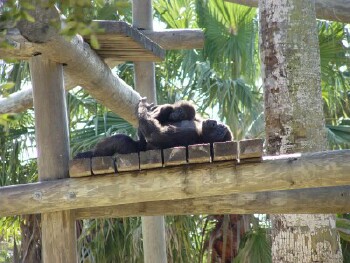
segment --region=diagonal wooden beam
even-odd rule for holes
[[[7,38],[9,42],[13,47],[12,49],[0,49],[0,58],[15,58],[25,60],[29,59],[34,54],[42,53],[48,56],[54,56],[54,61],[66,64],[65,71],[65,86],[67,90],[73,87],[80,85],[87,89],[89,93],[107,107],[119,115],[123,104],[114,103],[109,100],[110,95],[118,97],[118,91],[114,91],[119,87],[105,87],[105,81],[101,81],[97,86],[92,79],[99,71],[92,72],[92,75],[85,76],[85,72],[78,72],[81,68],[81,64],[76,63],[72,64],[75,60],[63,60],[66,56],[60,55],[66,51],[58,47],[59,43],[55,43],[59,53],[53,54],[51,48],[47,50],[45,47],[46,44],[38,44],[30,42],[21,35],[18,29],[10,29],[7,33]],[[204,35],[202,30],[196,29],[168,29],[170,30],[152,31],[148,30],[142,31],[146,36],[160,45],[165,49],[185,49],[202,48],[204,44]],[[0,114],[11,113],[19,113],[33,106],[31,89],[27,90],[19,91],[6,98],[0,99]],[[79,63],[86,64],[81,60],[87,59],[86,63],[89,63],[90,58],[94,57],[100,68],[104,62],[96,58],[96,53],[86,45],[79,43],[79,45],[87,47],[83,54],[78,54],[83,56]],[[118,34],[118,28],[114,25],[118,22],[112,21],[101,21],[101,27],[105,29],[105,33],[114,34]],[[124,111],[124,119],[136,125],[135,120],[136,116],[133,116],[133,110],[126,115]],[[119,79],[116,77],[109,76],[110,68],[106,71],[106,80],[111,79],[111,81],[106,81],[106,83],[113,83],[113,78]],[[127,85],[122,85],[122,82],[116,81],[117,85],[119,83],[122,90],[129,90],[132,88]],[[132,94],[134,98],[132,101],[138,100],[138,94]],[[119,59],[107,59],[106,62],[115,61]],[[131,105],[126,105],[129,110]],[[86,80],[83,84],[81,80]],[[121,57],[119,61],[122,62]]]
[[[58,180],[54,181],[4,187],[0,188],[0,216],[6,216],[20,214],[50,212],[62,210],[107,206],[165,200],[177,200],[244,193],[287,190],[350,185],[349,173],[350,167],[350,150],[343,150],[296,155],[288,155],[281,157],[265,157],[262,163],[249,163],[237,166],[232,162],[223,162],[156,169],[138,172],[126,172],[117,176],[101,176]]]

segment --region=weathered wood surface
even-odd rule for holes
[[[341,22],[346,23],[350,23],[350,1],[346,0],[315,0],[316,14],[316,15],[318,19],[322,19]],[[224,0],[226,1],[244,5],[252,7],[258,7],[258,0]]]
[[[239,159],[259,158],[261,158],[263,154],[263,139],[251,139],[247,140],[243,140],[239,142]]]
[[[89,158],[85,158],[81,159],[74,159],[70,161],[69,166],[69,173],[70,177],[80,177],[91,176],[92,174],[91,163],[91,159]]]
[[[53,62],[41,55],[31,57],[30,64],[31,78],[33,86],[35,121],[35,128],[38,158],[37,157],[39,181],[47,181],[69,177],[69,145],[68,126],[64,87],[63,86],[63,68],[61,64]],[[71,211],[62,211],[43,213],[41,216],[42,234],[42,260],[44,263],[51,262],[76,262],[77,258],[75,221]],[[41,197],[38,192],[36,197]]]
[[[187,151],[186,147],[175,147],[173,148],[164,149],[163,152],[163,165],[164,167],[181,165],[186,164],[187,164],[186,151]]]
[[[151,150],[147,151],[143,151],[139,153],[140,159],[140,168],[141,170],[146,169],[159,168],[163,166],[162,161],[162,151],[160,150]]]
[[[66,73],[75,84],[84,87],[89,94],[100,102],[105,106],[135,126],[137,125],[137,117],[135,111],[141,96],[121,79],[113,75],[110,69],[94,51],[83,40],[80,36],[75,36],[69,41],[65,40],[62,36],[56,35],[51,36],[49,41],[44,43],[32,43],[22,37],[17,30],[17,34],[13,33],[8,36],[17,48],[9,50],[0,50],[1,58],[24,58],[23,55],[27,54],[27,59],[34,54],[41,54],[53,61],[65,65],[64,69]],[[103,84],[100,83],[103,78]]]
[[[118,154],[116,157],[116,166],[117,172],[130,171],[137,171],[140,169],[139,162],[139,154],[137,153],[132,153],[130,154]]]
[[[210,144],[198,144],[194,145],[189,145],[188,148],[188,163],[207,163],[211,161],[211,157]]]
[[[0,216],[33,213],[48,212],[71,209],[105,206],[163,200],[167,198],[175,200],[241,193],[270,191],[347,185],[350,184],[349,172],[350,168],[350,150],[341,150],[299,155],[298,154],[275,157],[265,157],[263,163],[250,163],[238,166],[231,162],[217,162],[206,164],[173,167],[162,169],[162,173],[157,169],[133,172],[127,172],[119,176],[104,176],[63,179],[54,181],[4,187],[0,188]]]
[[[176,49],[183,49],[202,48],[204,44],[204,35],[202,31],[198,29],[169,29],[165,30],[159,31],[144,30],[143,33],[153,41],[159,43],[165,50]],[[10,29],[7,34],[8,41],[14,48],[10,50],[0,48],[0,58],[13,58],[27,60],[34,54],[41,53],[48,53],[49,51],[43,48],[41,43],[40,45],[30,42],[22,37],[17,29]],[[33,103],[32,98],[32,89],[20,91],[6,98],[0,99],[0,114],[9,113],[19,113],[27,109],[32,107]],[[65,74],[65,85],[67,90],[78,85],[79,85],[80,79],[73,80],[69,74]],[[106,58],[105,61],[109,63],[119,62],[123,62],[123,59],[114,57],[110,59]],[[106,29],[111,31],[112,35],[114,30],[113,26],[106,26]],[[100,102],[104,102],[103,97],[103,92],[98,97]],[[110,23],[114,24],[119,22],[111,21],[104,21],[106,24]],[[53,59],[58,60],[60,56],[56,57]],[[66,63],[66,61],[62,61],[62,63]],[[111,104],[107,107],[111,108]],[[125,119],[129,121],[126,117]]]
[[[218,196],[212,196],[179,200],[172,200],[145,202],[106,207],[86,208],[80,208],[75,211],[77,219],[98,218],[107,218],[140,216],[159,215],[175,215],[208,214],[250,214],[259,213],[266,214],[289,213],[293,214],[308,213],[348,213],[350,210],[350,186],[343,186],[339,187],[333,187],[311,188],[296,190],[234,194]]]
[[[139,31],[139,33],[145,36],[166,50],[191,49],[199,49],[203,48],[204,44],[204,32],[200,29],[168,29],[156,31],[144,29]],[[125,22],[117,21],[108,21],[97,21],[99,28],[103,29],[103,31],[97,35],[99,41],[105,43],[106,46],[112,46],[116,44],[119,45],[117,41],[121,40],[121,35],[125,35],[130,34],[126,31],[130,30]]]
[[[102,21],[98,21],[100,28],[104,29],[104,32],[98,33],[96,34],[99,44],[99,48],[95,50],[97,54],[104,58],[115,58],[119,61],[162,61],[165,56],[165,52],[159,45],[152,41],[139,30],[122,21]],[[90,40],[88,35],[85,39],[89,42]]]
[[[141,217],[142,225],[143,248],[144,252],[144,262],[147,263],[159,262],[166,263],[167,261],[165,230],[165,220],[163,216],[152,216],[150,217]],[[134,62],[134,80],[135,88],[142,96],[146,96],[150,102],[157,103],[155,76],[155,66],[153,62]],[[132,0],[132,23],[135,28],[153,30],[153,15],[152,0]]]
[[[114,173],[116,172],[115,167],[115,158],[110,156],[105,156],[103,157],[95,157],[91,159],[91,168],[92,172],[94,175],[105,174],[109,174]]]
[[[154,31],[146,30],[141,31],[149,38],[153,41],[160,45],[163,49],[168,50],[172,50],[195,49],[202,49],[204,46],[204,32],[200,29],[167,29],[163,30]]]
[[[213,143],[213,161],[233,160],[238,159],[238,143],[235,141],[232,141],[228,142],[217,142]]]

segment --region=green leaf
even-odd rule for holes
[[[6,90],[4,91],[12,89],[15,85],[15,83],[13,82],[7,82],[7,83],[0,85],[0,90]]]
[[[92,34],[91,36],[90,34],[90,43],[92,47],[92,48],[97,49],[101,48],[100,47],[98,40],[96,36],[97,35]]]
[[[22,14],[23,18],[32,23],[36,22],[35,21],[35,18],[28,13],[29,12],[23,11],[22,10]]]

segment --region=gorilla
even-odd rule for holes
[[[233,138],[230,128],[224,124],[211,119],[203,119],[197,114],[193,104],[186,101],[180,101],[173,104],[155,105],[147,103],[145,98],[140,100],[138,108],[139,130],[139,140],[134,140],[128,136],[123,134],[119,134],[106,138],[100,142],[90,151],[79,153],[74,157],[75,159],[82,158],[88,158],[100,156],[111,156],[117,153],[121,154],[134,153],[151,149],[163,149],[178,146],[186,146],[194,144],[220,142],[231,141]]]

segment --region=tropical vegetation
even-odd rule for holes
[[[218,0],[153,0],[155,25],[166,28],[203,28],[205,35],[205,48],[200,50],[168,51],[164,62],[156,64],[157,99],[159,104],[183,99],[192,100],[203,115],[221,119],[230,126],[236,139],[264,137],[263,97],[260,76],[257,13],[254,9]],[[211,262],[220,262],[223,254],[227,255],[226,262],[254,262],[269,262],[271,257],[269,249],[269,219],[263,215],[193,215],[166,217],[167,251],[169,262]],[[347,148],[350,143],[350,64],[349,55],[350,40],[349,26],[318,20],[322,73],[322,92],[330,145],[332,149]],[[81,262],[143,262],[143,256],[140,218],[116,218],[78,221],[80,232],[78,248]],[[37,180],[34,116],[33,109],[21,113],[0,115],[0,186],[33,182]],[[71,155],[90,148],[100,139],[118,132],[136,136],[136,131],[131,125],[98,103],[81,88],[77,87],[67,94],[71,150]],[[68,36],[78,33],[84,35],[94,35],[93,19],[102,19],[131,21],[131,5],[129,1],[107,0],[90,1],[57,1],[61,11],[67,18],[67,26],[62,33]],[[28,222],[34,218],[18,216],[0,218],[0,262],[7,262],[24,256],[41,243],[37,238],[29,239],[30,229]],[[0,96],[5,97],[30,85],[28,64],[23,61],[0,61]],[[7,28],[20,19],[31,19],[29,11],[34,7],[24,1],[14,1],[0,2],[0,33],[5,34]],[[350,215],[340,215],[339,226],[343,244],[343,255],[350,261]],[[112,70],[133,87],[133,63],[125,62]]]

